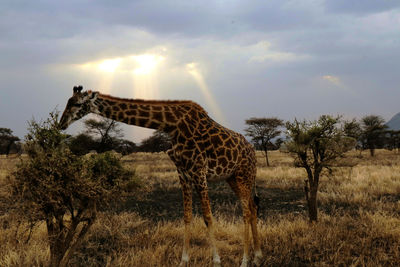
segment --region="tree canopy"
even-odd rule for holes
[[[265,154],[267,166],[269,166],[268,150],[279,148],[281,141],[279,138],[275,140],[275,143],[272,141],[276,138],[282,133],[281,129],[284,125],[283,120],[279,119],[275,117],[267,118],[257,118],[253,117],[245,121],[248,126],[245,130],[246,131],[246,135],[250,137],[252,142],[256,147],[261,149]]]

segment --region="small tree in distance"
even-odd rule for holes
[[[117,121],[102,117],[99,119],[89,119],[84,122],[86,130],[86,134],[93,135],[98,138],[97,144],[97,151],[101,153],[107,151],[112,150],[115,145],[117,139],[123,137],[122,131],[119,127],[119,123]]]
[[[15,142],[19,141],[19,139],[18,137],[13,135],[12,132],[14,132],[10,129],[6,128],[0,128],[0,154],[5,154],[8,156],[10,152],[13,145],[15,145]]]
[[[360,155],[361,157],[362,149],[362,142],[361,137],[363,133],[360,123],[355,119],[350,120],[352,121],[344,121],[343,126],[343,130],[345,135],[348,137],[352,138],[356,141],[355,148],[360,151]]]
[[[26,138],[25,149],[28,157],[18,165],[11,178],[13,191],[12,197],[15,211],[32,223],[45,220],[50,248],[50,266],[67,266],[70,258],[89,230],[96,218],[98,208],[105,207],[111,201],[116,200],[120,197],[123,190],[128,186],[133,190],[133,172],[124,169],[119,159],[110,153],[94,155],[89,158],[85,157],[80,157],[72,153],[65,144],[66,135],[59,131],[57,119],[57,114],[51,113],[49,119],[43,123],[30,122],[29,132]]]
[[[307,180],[305,180],[305,194],[309,212],[309,218],[311,222],[316,222],[318,219],[317,196],[320,176],[323,169],[328,169],[334,166],[336,159],[345,155],[343,154],[353,148],[355,143],[354,139],[346,136],[342,129],[337,126],[341,118],[323,115],[318,120],[310,122],[304,121],[300,122],[296,120],[293,123],[289,122],[286,124],[288,140],[286,143],[287,150],[291,153],[295,160],[295,166],[304,168],[307,173]]]
[[[143,140],[138,148],[138,151],[145,152],[159,152],[166,151],[171,148],[172,144],[170,140],[170,138],[168,134],[159,130],[155,130],[157,131],[154,131],[153,135]]]
[[[371,157],[375,156],[375,148],[383,147],[384,143],[385,131],[387,127],[384,123],[384,119],[380,116],[376,115],[366,115],[361,120],[361,124],[363,132],[362,133],[362,139],[364,148],[369,149]]]
[[[271,118],[251,118],[245,121],[249,127],[245,129],[246,135],[250,137],[255,146],[261,148],[265,155],[267,166],[270,166],[268,155],[268,150],[275,145],[271,141],[282,133],[280,129],[284,125],[283,120],[273,117]],[[278,143],[281,144],[280,139],[277,139]]]

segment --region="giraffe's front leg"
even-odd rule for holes
[[[190,239],[191,226],[192,216],[192,189],[191,185],[183,175],[180,175],[180,180],[182,188],[183,199],[184,213],[184,222],[185,226],[184,235],[183,242],[184,240],[182,255],[181,262],[180,266],[187,266],[189,261],[189,252],[188,254]]]
[[[204,180],[199,179],[197,184],[195,184],[196,190],[198,193],[200,197],[201,204],[203,216],[206,225],[208,229],[208,233],[211,247],[212,248],[213,258],[214,267],[218,267],[221,266],[221,262],[216,245],[216,243],[214,233],[213,217],[212,214],[210,204],[208,193],[207,184],[205,177]]]

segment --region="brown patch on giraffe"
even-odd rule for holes
[[[128,110],[124,113],[126,113],[126,115],[131,116],[136,116],[137,112],[136,110]]]
[[[143,118],[138,118],[137,120],[138,122],[138,126],[140,126],[145,127],[148,120]]]
[[[130,104],[129,107],[129,109],[131,109],[135,110],[139,107],[135,104]]]
[[[136,125],[136,118],[135,117],[131,117],[130,120],[130,124],[132,125]]]
[[[231,138],[227,138],[229,139],[225,140],[225,145],[226,147],[231,148],[235,146],[235,145]]]
[[[224,157],[219,157],[218,159],[218,163],[223,167],[227,167],[228,163],[227,159]]]
[[[185,146],[187,149],[192,148],[196,147],[195,146],[195,143],[193,139],[189,139],[187,140],[186,141]]]
[[[218,129],[217,129],[214,127],[213,127],[209,129],[208,133],[211,135],[218,134],[219,133]]]
[[[127,109],[127,104],[125,103],[121,103],[120,102],[119,107],[123,110]]]
[[[147,124],[146,127],[153,129],[158,129],[160,125],[159,123],[153,121],[149,121],[151,122]]]
[[[164,118],[163,117],[163,113],[161,112],[153,111],[152,114],[152,118],[157,121],[162,122]]]
[[[220,147],[216,150],[216,154],[218,157],[225,156],[225,148],[224,147]]]
[[[105,113],[106,117],[110,117],[111,113],[112,113],[111,108],[107,107],[105,111]]]
[[[116,102],[115,101],[107,100],[106,101],[107,105],[110,106],[115,106],[116,104]]]
[[[177,139],[178,143],[183,144],[186,142],[186,138],[185,137],[184,138],[182,134],[178,134],[178,135]]]
[[[182,122],[178,124],[178,128],[179,128],[184,137],[189,138],[191,137],[192,133],[189,128],[186,124],[185,122]]]
[[[190,159],[192,158],[194,151],[195,150],[185,150],[182,154],[185,158]]]
[[[123,120],[125,116],[123,112],[122,111],[118,113],[118,120]]]
[[[197,122],[198,120],[198,112],[196,110],[192,109],[189,113],[190,117],[196,119]]]
[[[238,151],[239,150],[235,149],[232,151],[233,161],[237,161],[238,157]]]
[[[162,106],[159,106],[155,105],[151,108],[153,108],[153,111],[162,111],[163,110]]]
[[[226,132],[221,132],[220,137],[224,140],[228,139],[229,136],[228,136]]]
[[[226,150],[226,154],[225,152],[228,161],[231,161],[233,159],[231,150]]]
[[[222,167],[221,166],[217,166],[216,169],[216,171],[217,175],[221,175],[223,171]]]
[[[148,110],[149,112],[151,108],[150,107],[147,103],[146,105],[139,105],[140,109],[141,109],[148,112]]]
[[[139,113],[138,116],[143,117],[144,117],[148,118],[150,115],[151,114],[147,111],[146,111],[139,109]]]
[[[208,162],[208,166],[210,169],[214,169],[216,167],[217,163],[217,161],[215,160],[209,160]]]
[[[214,135],[209,139],[211,139],[211,143],[215,146],[218,146],[223,144],[222,141],[218,135]]]
[[[164,113],[165,115],[166,121],[172,123],[176,123],[177,121],[176,117],[170,112],[166,112]]]

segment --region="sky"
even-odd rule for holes
[[[32,1],[2,0],[0,4],[0,127],[11,128],[21,139],[26,133],[29,119],[45,120],[50,112],[56,109],[62,113],[74,85],[83,85],[84,89],[97,91],[119,97],[129,98],[193,100],[203,106],[215,120],[236,131],[243,133],[246,118],[254,117],[277,117],[285,120],[302,119],[313,120],[323,114],[342,115],[346,118],[358,118],[371,114],[381,115],[386,121],[400,111],[400,0],[280,0],[204,1],[118,0],[73,0],[65,1],[43,0]],[[150,135],[151,131],[134,126],[123,126],[125,138],[137,142]],[[73,134],[82,131],[82,122],[76,122],[66,131]]]

